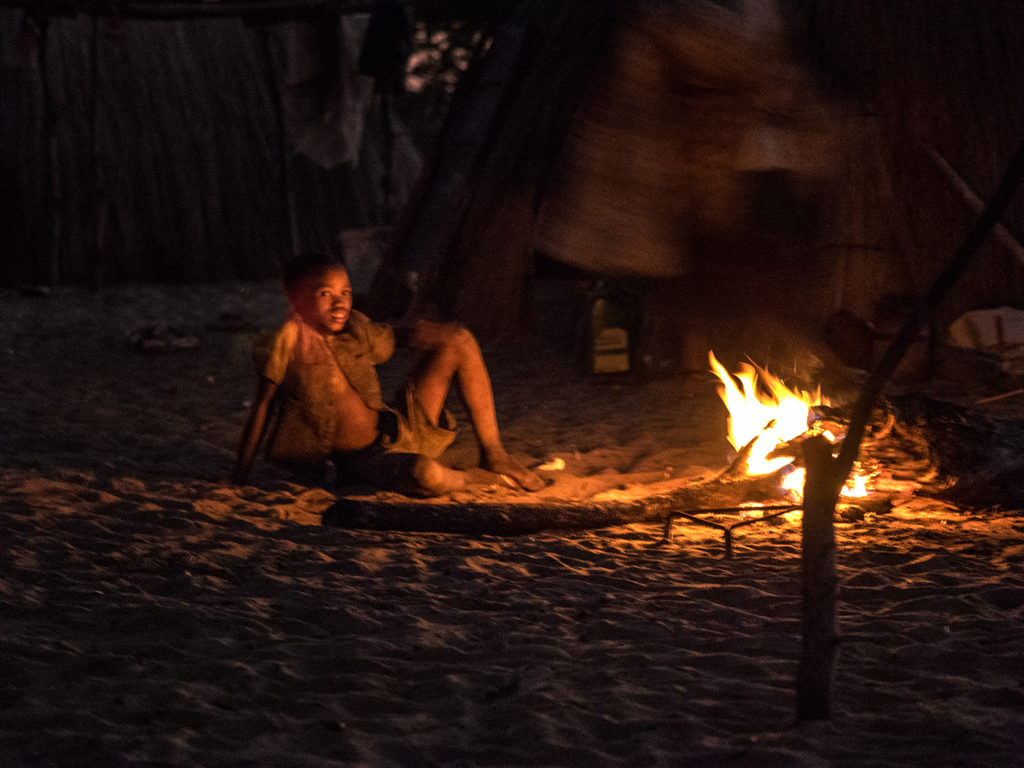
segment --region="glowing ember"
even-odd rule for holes
[[[777,471],[792,463],[792,458],[787,456],[768,458],[770,452],[807,432],[812,425],[814,407],[831,404],[819,391],[811,393],[789,388],[779,379],[766,371],[747,364],[742,365],[740,373],[730,374],[711,352],[709,358],[712,369],[721,382],[719,393],[728,410],[728,439],[737,452],[752,443],[746,467],[747,474],[764,475]],[[805,472],[802,468],[795,468],[782,479],[782,489],[795,498],[802,498]],[[842,492],[844,496],[862,496],[867,494],[866,477],[858,475],[851,478]],[[834,442],[836,438],[827,432],[822,433]]]
[[[802,498],[806,470],[802,468],[794,468],[794,470],[786,475],[781,482],[781,486],[788,494],[796,499]],[[839,493],[846,498],[858,498],[868,496],[867,486],[868,476],[863,474],[853,473]]]

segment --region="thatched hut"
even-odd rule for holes
[[[473,15],[488,31],[422,171],[394,113],[347,82],[354,54],[339,20],[383,6],[344,0],[250,0],[234,3],[181,0],[172,9],[203,9],[192,18],[150,20],[161,0],[113,3],[121,17],[99,16],[95,3],[19,1],[0,11],[4,59],[0,121],[3,182],[1,283],[259,277],[274,273],[278,259],[301,247],[333,247],[339,231],[393,223],[391,266],[418,275],[419,307],[466,321],[483,336],[501,335],[522,324],[534,276],[559,264],[584,280],[609,276],[627,288],[655,329],[665,316],[680,326],[726,327],[725,319],[797,316],[818,328],[839,311],[881,322],[921,294],[969,228],[1024,132],[1024,7],[996,0],[914,0],[894,5],[877,0],[599,0],[587,4],[529,1],[414,3],[416,14]],[[970,309],[1024,302],[1024,201],[1018,199],[940,311],[943,323]],[[309,21],[299,50],[282,22]],[[379,281],[376,306],[395,306],[389,281]],[[23,9],[47,22],[41,48]],[[328,76],[317,68],[326,60],[339,64]]]
[[[882,323],[924,291],[956,248],[1024,135],[1024,7],[1013,3],[952,0],[892,3],[853,0],[766,2],[608,2],[599,8],[540,4],[518,19],[517,36],[505,29],[468,84],[435,159],[434,177],[407,214],[395,258],[423,274],[421,303],[470,323],[482,334],[505,332],[521,319],[531,276],[550,260],[572,265],[587,275],[621,275],[664,312],[686,307],[684,324],[738,313],[757,327],[770,315],[795,315],[819,327],[838,311]],[[1024,199],[1019,199],[941,310],[942,322],[968,309],[1024,302]],[[514,38],[520,42],[512,53],[497,43]]]

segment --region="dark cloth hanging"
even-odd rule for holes
[[[55,278],[47,261],[46,216],[46,123],[43,76],[39,68],[40,46],[45,44],[42,27],[27,15],[12,50],[0,64],[0,135],[6,139],[0,142],[0,252],[6,255],[0,267],[0,284],[47,284]],[[8,105],[27,105],[20,112]]]
[[[406,66],[412,51],[412,29],[404,0],[378,0],[371,16],[361,51],[358,65],[360,74],[375,78],[375,90],[379,93],[403,93],[405,89]]]
[[[329,169],[346,163],[354,167],[358,164],[367,114],[373,103],[373,80],[359,73],[357,57],[369,23],[368,14],[346,14],[313,21],[297,21],[289,25],[287,41],[287,70],[283,96],[284,115],[289,139],[296,150],[320,166]]]

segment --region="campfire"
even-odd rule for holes
[[[709,359],[712,370],[720,381],[719,394],[728,411],[728,440],[737,452],[736,468],[751,476],[779,475],[780,481],[779,490],[788,499],[798,502],[802,499],[805,470],[795,462],[799,452],[793,448],[801,439],[810,435],[821,434],[837,445],[843,437],[840,426],[825,415],[832,404],[818,389],[812,393],[789,387],[782,380],[763,369],[750,364],[743,364],[738,373],[729,373],[710,351]],[[867,495],[868,476],[858,470],[853,473],[842,491],[842,495],[848,497],[862,497]],[[791,515],[800,518],[798,512]]]

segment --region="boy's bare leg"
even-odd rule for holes
[[[444,406],[453,378],[457,383],[481,450],[481,466],[489,471],[508,476],[525,490],[534,491],[544,487],[544,480],[509,455],[501,442],[491,382],[479,346],[471,332],[459,326],[453,324],[434,329],[439,335],[432,354],[428,355],[411,376],[420,403],[432,421],[437,423]]]
[[[423,455],[408,453],[387,453],[380,455],[375,455],[363,460],[359,468],[360,473],[367,477],[373,476],[373,483],[385,489],[414,495],[439,496],[464,488],[466,481],[466,473],[445,466],[435,460]]]
[[[458,490],[464,487],[466,482],[465,473],[445,466],[436,460],[423,456],[418,456],[413,468],[412,475],[424,493],[433,496],[438,496]]]

